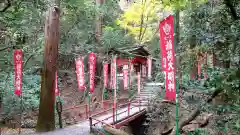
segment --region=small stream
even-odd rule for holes
[[[147,127],[148,129],[147,125],[143,124],[146,122],[146,117],[148,116],[144,115],[142,115],[140,116],[134,120],[129,123],[129,126],[131,130],[133,135],[146,135]]]

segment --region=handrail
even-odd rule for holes
[[[94,117],[98,115],[109,111],[110,110],[112,110],[112,108],[108,108],[110,109],[104,110],[102,111],[92,115],[89,117]]]
[[[93,115],[90,116],[93,117],[94,117],[98,115],[103,113],[108,112],[108,111],[113,109],[113,107],[110,108],[105,110],[104,110]],[[130,103],[136,103],[134,102],[135,100],[122,104],[118,105],[118,107],[125,106],[123,105],[128,105]]]
[[[101,120],[98,121],[104,121],[110,119],[108,118],[112,118],[112,116],[108,116],[110,117],[106,117],[105,119]],[[94,120],[97,119],[97,118],[90,117],[93,118]],[[95,123],[92,125],[100,123],[98,122],[96,123]]]
[[[121,114],[128,111],[129,110],[124,110],[126,111],[123,111],[119,113],[115,114],[117,115]],[[135,108],[135,106],[131,106],[133,107],[130,107],[130,109]]]
[[[126,106],[124,105],[128,105],[128,106],[127,110],[125,110],[118,112],[115,114],[115,110],[116,108],[114,107],[110,107],[112,108],[107,109],[96,114],[92,115],[89,117],[90,123],[90,128],[92,132],[92,126],[94,126],[99,123],[101,123],[103,126],[104,124],[109,126],[111,127],[115,127],[114,125],[116,121],[115,120],[115,116],[119,116],[119,115],[124,113],[127,112],[128,112],[127,117],[131,116],[130,114],[130,110],[134,109],[132,108],[137,108],[139,107],[133,106],[132,106],[129,104],[135,103],[139,103],[139,106],[142,106],[141,101],[147,100],[148,101],[150,100],[147,98],[142,98],[144,99],[139,99],[135,100],[137,99],[130,100],[126,103],[120,104],[117,105],[117,109],[119,107]],[[112,110],[114,111],[112,111],[113,113],[113,114],[100,120],[97,119],[96,116],[109,111]],[[110,118],[114,119],[112,120],[114,121],[110,123],[112,123],[111,126],[105,122],[104,121],[109,119]],[[96,120],[97,122],[96,121],[93,125],[92,120]],[[139,112],[140,111],[141,111],[143,110],[139,108]]]
[[[67,108],[63,109],[63,111],[71,110],[72,109],[76,109],[81,107],[85,107],[86,105],[90,106],[87,104],[83,104],[85,105],[80,105],[74,106]],[[102,104],[102,102],[95,102],[93,103],[92,104],[91,102],[90,107],[96,104]],[[110,101],[109,102],[112,103],[114,102],[111,100],[102,100],[106,102]],[[129,98],[121,98],[117,100],[127,99]],[[110,102],[111,101],[112,101],[112,102]]]
[[[110,116],[101,120],[97,120],[97,118],[91,117],[90,118],[95,120],[99,122],[93,123],[95,124],[92,123],[93,126],[99,123],[101,123],[109,126],[110,125],[104,122],[102,122],[108,119],[113,117],[114,116]],[[121,114],[128,111],[129,110],[124,110],[126,111],[123,111],[119,113],[117,113],[117,115]],[[134,106],[129,109],[136,108]],[[111,125],[111,127],[115,128],[115,127]]]

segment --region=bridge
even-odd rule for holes
[[[90,132],[93,132],[98,133],[104,135],[104,133],[103,126],[107,126],[118,129],[139,117],[140,116],[145,114],[147,110],[147,106],[149,105],[149,101],[156,96],[156,91],[160,91],[160,87],[158,87],[163,85],[163,83],[146,83],[144,89],[142,89],[139,95],[138,95],[132,100],[122,104],[117,105],[116,109],[114,106],[108,109],[105,109],[101,111],[96,114],[90,116],[89,119]]]

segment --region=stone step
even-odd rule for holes
[[[156,94],[153,92],[140,92],[140,94]]]
[[[164,86],[164,83],[156,83],[153,82],[149,83],[145,83],[145,86]]]
[[[136,97],[135,100],[139,100],[148,99],[152,99],[154,97]]]

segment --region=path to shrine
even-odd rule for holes
[[[89,120],[85,120],[87,121],[82,121],[79,123],[75,125],[70,126],[63,129],[59,129],[55,131],[51,132],[44,133],[40,134],[31,134],[34,135],[89,135],[90,133],[90,125]],[[140,107],[135,104],[132,104],[130,108],[132,108],[129,116],[127,109],[128,111],[128,106],[118,109],[118,112],[125,112],[118,115],[117,114],[117,119],[119,120],[128,118],[137,113],[144,110],[148,106],[142,106]],[[143,91],[141,91],[142,93],[140,97],[139,95],[140,100],[142,98],[146,98],[146,96],[149,98],[153,98],[156,94],[155,92],[160,90],[160,86],[164,84],[162,83],[149,83],[147,84],[146,84]],[[111,124],[113,120],[112,115],[112,111],[108,111],[110,112],[103,115],[95,118],[99,120],[105,120],[104,121],[104,123]],[[102,129],[102,125],[101,123],[95,124],[98,121],[94,120],[91,122],[96,125],[95,126],[94,128]],[[149,95],[149,91],[153,92]],[[142,103],[142,105],[143,105],[147,103]],[[145,94],[148,93],[148,95]],[[107,119],[106,118],[110,118],[108,119]]]

